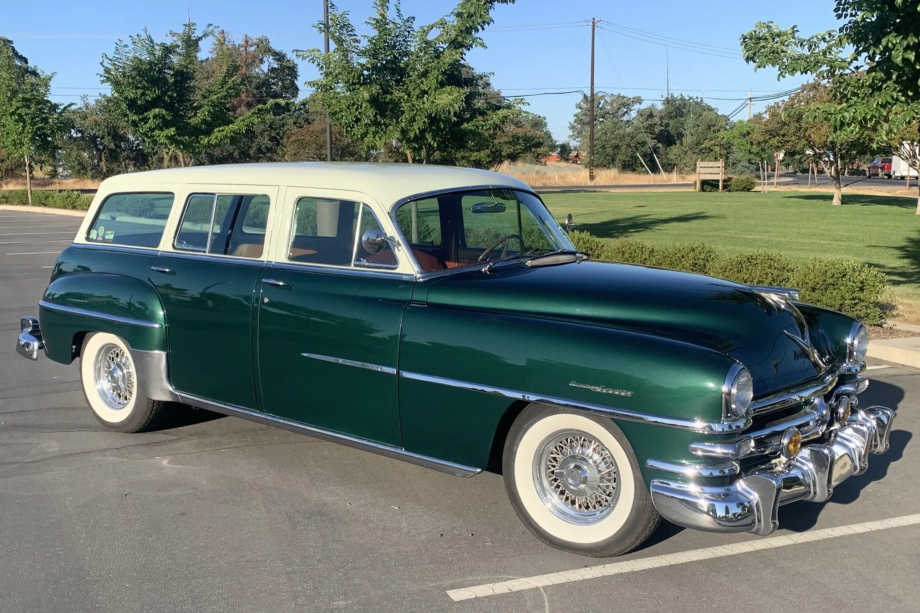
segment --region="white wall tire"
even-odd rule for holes
[[[639,470],[635,456],[626,438],[611,420],[532,405],[518,417],[507,436],[503,459],[503,472],[508,495],[520,519],[540,539],[557,548],[584,555],[601,556],[619,555],[636,547],[653,532],[659,520]]]
[[[164,415],[165,403],[148,399],[144,391],[144,383],[141,379],[142,374],[137,371],[128,345],[119,337],[106,333],[87,334],[82,347],[80,361],[81,381],[85,398],[97,420],[110,430],[122,432],[139,432],[154,429]]]

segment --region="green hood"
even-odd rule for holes
[[[429,304],[526,314],[608,327],[657,336],[704,347],[729,355],[749,369],[754,380],[755,396],[762,396],[818,376],[823,370],[785,331],[800,338],[809,336],[805,322],[795,308],[781,307],[747,286],[705,276],[631,265],[585,261],[578,263],[530,268],[522,265],[497,266],[488,273],[477,272],[465,275],[451,275],[430,283],[426,299]],[[826,355],[821,335],[813,335],[819,354]]]

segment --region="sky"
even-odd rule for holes
[[[804,35],[837,28],[832,0],[773,0],[769,2],[727,2],[723,0],[644,0],[640,2],[589,0],[517,0],[516,4],[498,6],[493,12],[495,23],[481,35],[488,48],[472,50],[467,59],[477,71],[492,73],[493,85],[509,97],[527,96],[528,110],[545,116],[556,140],[568,139],[568,126],[581,93],[533,96],[547,92],[589,91],[590,18],[603,20],[596,32],[595,65],[595,90],[641,97],[649,103],[663,98],[669,82],[670,92],[701,97],[726,114],[736,109],[751,90],[755,96],[787,90],[804,82],[802,77],[777,81],[775,69],[755,70],[741,59],[738,38],[758,21],[773,21],[785,28],[796,24]],[[82,95],[97,96],[108,91],[99,78],[101,55],[111,54],[117,41],[146,29],[160,40],[190,18],[200,26],[214,24],[234,37],[267,35],[275,47],[285,51],[322,47],[322,39],[313,26],[322,18],[323,0],[236,2],[205,0],[159,0],[155,2],[88,0],[77,5],[71,0],[44,0],[39,11],[31,3],[1,0],[0,34],[12,39],[17,49],[44,72],[56,74],[51,85],[54,102],[79,103]],[[423,25],[451,12],[454,0],[402,0],[402,10]],[[369,31],[365,23],[373,7],[373,0],[337,0],[339,10],[349,11],[360,33]],[[299,64],[302,84],[316,76],[316,70],[307,63]],[[770,103],[754,103],[755,113]]]

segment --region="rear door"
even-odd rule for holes
[[[374,228],[385,229],[371,207],[352,196],[338,197],[298,188],[287,188],[285,218],[290,219],[276,247],[273,266],[266,270],[259,287],[258,336],[258,363],[263,407],[267,413],[320,428],[395,446],[401,445],[397,390],[398,346],[403,313],[412,296],[414,276],[400,271],[400,262],[406,263],[404,253],[398,257],[389,244],[375,254],[365,250],[360,237]]]
[[[161,252],[150,271],[150,280],[159,293],[165,309],[169,347],[168,366],[171,383],[178,391],[205,399],[255,410],[257,406],[254,382],[252,325],[256,285],[266,261],[266,235],[271,204],[277,196],[277,187],[252,186],[244,188],[234,187],[234,193],[218,190],[201,189],[186,195],[182,216],[169,249]]]

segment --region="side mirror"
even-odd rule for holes
[[[375,254],[381,251],[387,245],[388,241],[386,236],[380,228],[371,228],[364,233],[361,240],[362,246],[367,253],[371,254]]]
[[[578,225],[574,222],[572,214],[568,214],[566,218],[565,226],[566,232],[572,232]]]

